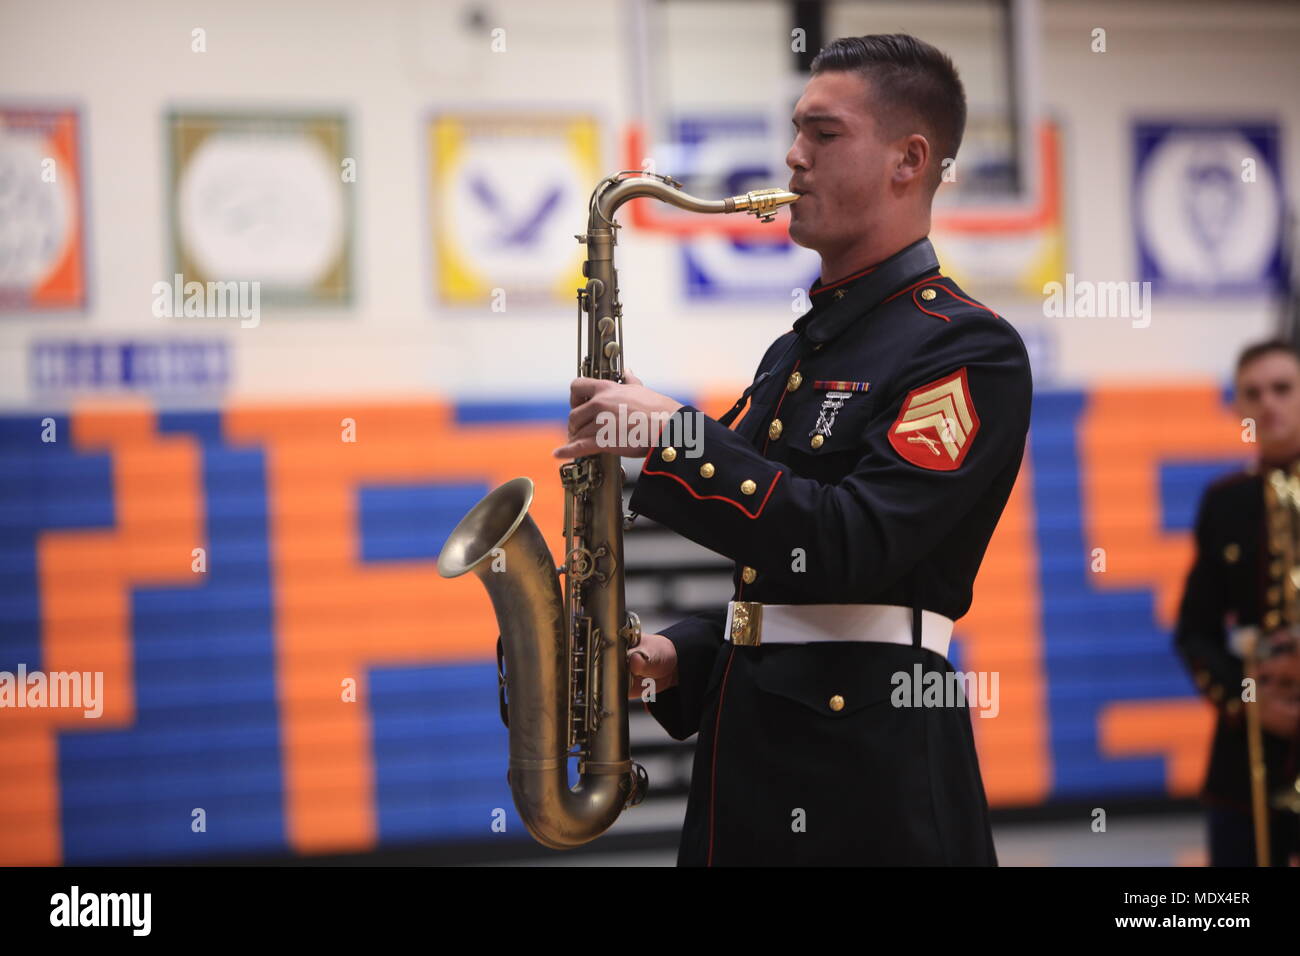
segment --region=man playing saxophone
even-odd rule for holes
[[[1295,787],[1297,772],[1297,729],[1300,722],[1295,641],[1294,563],[1300,550],[1295,512],[1300,503],[1276,497],[1269,503],[1273,479],[1285,485],[1300,469],[1300,358],[1288,343],[1270,340],[1245,348],[1238,359],[1234,382],[1236,410],[1254,431],[1259,457],[1248,469],[1220,478],[1206,489],[1199,507],[1195,528],[1196,558],[1188,576],[1176,628],[1175,645],[1201,693],[1216,707],[1217,721],[1201,798],[1208,808],[1209,859],[1212,866],[1256,866],[1256,794],[1252,794],[1248,707],[1255,707],[1262,732],[1258,760],[1263,763],[1267,844],[1270,864],[1285,866],[1300,847],[1296,814],[1268,806],[1277,792]],[[1254,702],[1242,702],[1248,639],[1257,642]]]
[[[646,457],[630,508],[735,561],[733,602],[645,637],[628,655],[632,677],[654,680],[651,714],[677,740],[699,735],[678,861],[682,865],[774,864],[995,865],[996,859],[966,697],[933,701],[899,691],[901,682],[953,675],[948,652],[954,621],[970,609],[973,580],[1019,471],[1030,417],[1031,376],[1023,343],[1011,325],[942,276],[929,236],[932,199],[962,139],[966,108],[963,87],[947,55],[908,35],[838,39],[820,52],[793,116],[791,238],[822,255],[822,275],[810,290],[811,309],[767,349],[753,383],[730,413],[716,420],[627,376],[623,383],[579,377],[572,385],[568,443],[554,452],[563,459],[600,452]],[[674,417],[648,444],[599,447],[600,420],[619,414]],[[702,442],[674,445],[686,415],[703,424]],[[731,427],[746,398],[748,412]]]

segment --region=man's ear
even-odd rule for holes
[[[918,133],[909,135],[900,141],[898,160],[892,175],[893,182],[897,185],[906,185],[918,180],[926,180],[931,157],[931,147],[926,137]]]

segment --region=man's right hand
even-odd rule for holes
[[[627,657],[629,676],[628,698],[639,698],[648,687],[656,694],[669,689],[677,684],[677,657],[675,647],[671,640],[660,634],[644,634],[636,647],[630,650]],[[648,680],[654,683],[642,683]]]

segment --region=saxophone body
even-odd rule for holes
[[[523,476],[504,483],[476,504],[449,535],[436,563],[443,578],[473,572],[486,588],[499,626],[498,672],[502,717],[509,731],[508,781],[517,810],[531,835],[547,848],[568,849],[587,843],[609,828],[625,808],[640,802],[648,786],[644,769],[632,762],[629,749],[627,651],[641,641],[640,620],[626,608],[623,550],[623,473],[618,454],[601,453],[576,459],[559,467],[565,495],[565,559],[557,569],[542,533],[528,513],[535,487]],[[591,194],[587,233],[576,238],[585,245],[584,286],[577,289],[579,376],[623,381],[622,311],[613,256],[619,207],[632,198],[649,197],[698,213],[750,212],[766,222],[798,195],[771,188],[715,201],[694,198],[668,177],[624,171],[602,180]],[[577,760],[577,784],[569,786],[569,760]]]

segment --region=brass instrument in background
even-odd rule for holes
[[[1268,552],[1265,583],[1265,598],[1261,630],[1249,637],[1243,649],[1244,675],[1252,681],[1258,699],[1260,662],[1287,654],[1296,655],[1296,637],[1300,632],[1300,462],[1288,469],[1274,468],[1264,475],[1264,488]],[[1246,706],[1246,722],[1257,866],[1270,866],[1269,807],[1300,812],[1300,778],[1269,799],[1262,727],[1257,707]],[[1271,692],[1280,692],[1283,688],[1272,688]]]
[[[1267,771],[1263,749],[1262,729],[1257,708],[1248,704],[1245,710],[1251,797],[1251,805],[1257,866],[1266,867],[1270,865],[1270,837],[1269,816],[1266,797]],[[1256,701],[1258,698],[1258,654],[1261,634],[1257,631],[1248,637],[1243,656],[1243,673],[1256,689]]]
[[[604,833],[626,807],[641,802],[647,783],[644,770],[629,759],[627,651],[642,637],[638,617],[626,610],[623,551],[623,474],[618,454],[600,453],[563,464],[558,471],[565,490],[565,564],[557,569],[544,538],[528,511],[534,494],[534,482],[523,476],[504,483],[475,505],[452,531],[437,560],[443,578],[474,572],[488,590],[500,632],[497,650],[501,711],[509,732],[509,783],[518,813],[537,842],[557,850],[579,846]],[[622,311],[613,259],[617,210],[628,200],[646,196],[697,213],[748,212],[768,222],[798,194],[769,188],[711,202],[693,197],[669,177],[624,170],[601,181],[590,196],[587,233],[576,237],[586,245],[585,286],[577,290],[579,376],[623,381]],[[578,783],[570,788],[568,760],[577,759]]]

